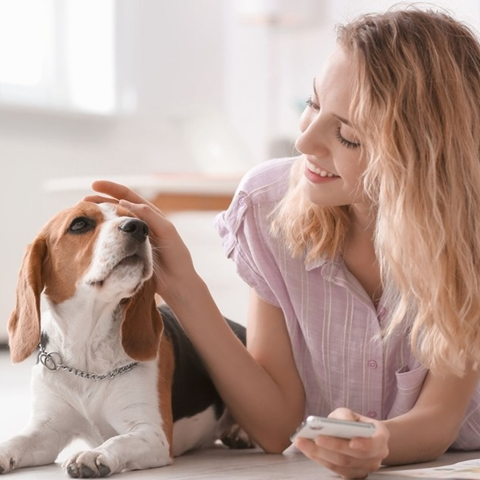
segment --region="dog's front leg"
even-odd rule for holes
[[[33,374],[32,383],[32,400],[30,420],[26,427],[17,435],[0,444],[0,473],[5,473],[18,468],[46,465],[54,462],[61,451],[75,438],[80,436],[82,420],[78,412],[65,400],[64,396],[56,393],[46,385],[41,376]]]
[[[60,452],[72,439],[71,435],[65,432],[55,432],[51,429],[38,425],[36,426],[28,427],[16,436],[0,444],[0,473],[5,473],[15,469],[26,467],[37,466],[49,464],[54,462]]]
[[[53,463],[59,454],[73,439],[78,431],[76,427],[78,420],[75,412],[67,405],[50,399],[49,410],[41,407],[40,402],[35,402],[31,419],[29,423],[19,434],[0,444],[0,473],[5,473],[19,468],[44,465]]]
[[[162,429],[149,424],[142,424],[123,434],[112,437],[96,448],[88,451],[79,452],[71,457],[63,465],[70,477],[79,478],[105,477],[123,471],[153,468],[171,464],[170,447]]]

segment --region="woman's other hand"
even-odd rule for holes
[[[351,439],[347,439],[325,436],[319,436],[314,440],[299,438],[295,441],[295,446],[309,458],[341,476],[348,479],[365,478],[371,473],[379,469],[383,460],[388,454],[389,431],[383,423],[357,414],[347,408],[338,408],[329,415],[330,418],[359,421],[374,423],[377,431],[369,438],[358,437]]]

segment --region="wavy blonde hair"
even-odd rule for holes
[[[409,330],[412,348],[424,365],[436,372],[452,372],[461,376],[467,367],[480,362],[480,44],[474,33],[466,26],[445,13],[410,8],[363,16],[338,28],[338,43],[350,53],[358,72],[349,117],[358,133],[368,163],[362,182],[376,214],[375,246],[385,293],[394,307],[386,333],[390,334],[399,326]],[[274,232],[282,234],[293,256],[306,255],[307,260],[322,255],[333,256],[341,252],[349,223],[348,207],[325,208],[314,205],[304,198],[298,182],[298,168],[293,168],[290,191],[276,212],[272,227]]]

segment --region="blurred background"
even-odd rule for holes
[[[123,181],[150,198],[164,189],[187,193],[203,183],[203,192],[232,194],[241,175],[250,167],[271,157],[293,154],[299,114],[311,92],[312,80],[335,45],[334,25],[365,11],[382,11],[397,3],[391,1],[331,0],[0,0],[0,205],[3,228],[0,253],[0,343],[6,341],[6,322],[14,304],[16,278],[24,250],[47,220],[60,209],[72,205],[88,193],[92,178],[110,178]],[[220,306],[227,315],[243,322],[246,290],[224,258],[211,223],[215,212],[189,212],[187,207],[174,215],[200,269]],[[428,2],[432,8],[443,7],[476,29],[480,27],[480,2],[476,0]]]

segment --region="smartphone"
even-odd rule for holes
[[[355,421],[342,420],[330,418],[314,416],[309,416],[298,428],[291,438],[292,442],[298,437],[313,439],[320,435],[325,435],[348,439],[355,437],[371,437],[376,429],[375,425],[371,423]]]

